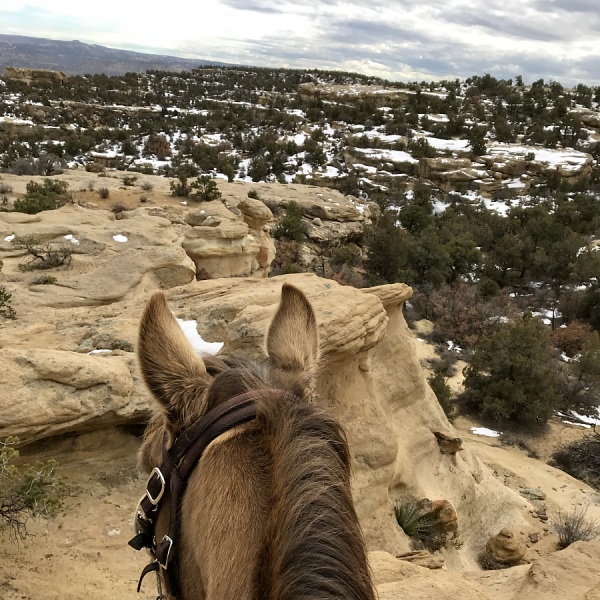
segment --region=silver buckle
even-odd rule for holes
[[[151,504],[155,506],[159,503],[164,493],[166,485],[164,477],[159,468],[155,467],[152,471],[148,479],[147,484],[146,496]],[[151,495],[149,488],[150,482],[155,474],[158,478],[161,484],[161,490],[155,498]]]
[[[168,535],[164,535],[160,543],[164,542],[165,540],[168,542],[169,546],[166,555],[165,562],[164,564],[160,562],[161,561],[157,559],[158,564],[164,569],[166,570],[168,566],[168,564],[170,560],[170,556],[173,546],[173,541]]]

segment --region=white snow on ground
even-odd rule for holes
[[[417,163],[420,161],[412,157],[409,153],[402,151],[382,149],[356,148],[355,151],[373,159],[385,160],[395,162]]]
[[[396,142],[403,137],[395,134],[387,135],[376,130],[368,130],[370,131],[365,131],[360,135],[371,139],[376,139],[382,142],[388,143],[392,143]]]
[[[125,236],[121,234],[117,234],[112,236],[115,241],[124,243],[128,241],[128,238]]]
[[[15,239],[16,235],[15,234],[11,234],[11,235],[5,237],[4,240],[6,242],[10,242]]]
[[[196,320],[188,320],[176,319],[186,337],[196,351],[201,354],[207,354],[214,355],[218,353],[223,346],[223,342],[214,342],[212,343],[204,341],[197,330],[197,324]]]
[[[544,309],[540,311],[535,311],[531,313],[535,317],[540,317],[547,326],[552,324],[553,311],[549,309]],[[554,316],[555,320],[559,320],[562,315],[559,311],[555,311]]]
[[[449,205],[449,204],[444,203],[437,199],[433,199],[433,210],[434,214],[438,214],[442,213],[446,210]]]
[[[288,137],[288,141],[292,141],[296,143],[299,146],[303,146],[307,138],[308,137],[306,133],[301,132],[301,133],[296,134]]]
[[[507,203],[503,202],[499,202],[491,200],[481,197],[487,209],[494,211],[504,216],[505,216],[510,209],[511,205]]]
[[[92,355],[97,354],[111,353],[112,351],[108,349],[95,349],[91,351],[86,354]]]
[[[321,177],[328,178],[335,178],[346,177],[346,174],[342,173],[336,168],[332,166],[326,165],[324,173],[316,173],[316,175]]]
[[[377,168],[373,166],[361,164],[362,163],[353,163],[352,168],[358,171],[363,171],[369,174],[376,174],[377,172]]]
[[[9,123],[13,125],[34,125],[33,121],[24,119],[14,118],[16,117],[4,116],[0,116],[0,122],[5,122]]]
[[[484,427],[471,427],[470,430],[473,434],[478,435],[490,437],[500,437],[502,434],[502,432],[498,432]]]
[[[80,243],[73,235],[74,234],[68,234],[64,236],[64,240],[65,239],[71,242],[72,244],[77,245]]]
[[[451,140],[437,138],[433,137],[427,137],[427,141],[429,145],[437,150],[462,151],[466,151],[470,150],[470,146],[468,140],[459,140],[449,139]]]
[[[600,406],[595,408],[597,417],[590,417],[582,415],[574,411],[560,412],[560,411],[556,413],[565,423],[580,426],[586,428],[591,428],[594,426],[600,426]]]
[[[563,171],[573,170],[578,172],[588,160],[586,153],[574,150],[559,150],[542,148],[530,146],[526,146],[502,144],[496,143],[488,148],[487,153],[492,156],[497,155],[510,155],[513,157],[525,158],[526,155],[533,154],[535,161],[544,163],[550,166],[561,166]]]

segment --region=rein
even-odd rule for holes
[[[162,464],[158,467],[154,467],[147,481],[146,490],[137,507],[134,524],[136,535],[127,543],[138,551],[144,548],[148,549],[153,559],[142,571],[137,588],[139,593],[144,577],[151,572],[162,572],[169,594],[178,598],[181,594],[178,564],[174,552],[176,548],[180,530],[180,512],[183,495],[190,475],[196,467],[208,445],[225,432],[256,418],[256,406],[254,401],[257,391],[251,391],[236,396],[222,403],[205,414],[181,434],[170,448],[164,447]],[[165,494],[169,491],[169,523],[167,532],[159,542],[156,538],[156,528],[160,512],[164,504]],[[164,598],[158,578],[159,599]]]

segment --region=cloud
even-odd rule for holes
[[[234,9],[239,10],[272,14],[277,13],[284,13],[285,9],[274,6],[275,3],[268,0],[222,0],[222,4]]]
[[[463,77],[488,72],[497,77],[509,78],[521,73],[527,82],[538,78],[555,79],[567,84],[583,81],[589,85],[600,84],[598,37],[600,30],[599,0],[472,0],[430,0],[421,3],[410,0],[222,0],[191,4],[178,0],[171,0],[168,13],[149,12],[143,0],[103,0],[102,4],[83,4],[78,0],[53,0],[52,4],[39,0],[15,1],[6,9],[0,8],[0,19],[5,33],[73,39],[119,47],[151,48],[156,52],[249,65],[356,70],[392,79],[414,80]]]

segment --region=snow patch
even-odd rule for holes
[[[470,430],[473,434],[478,435],[490,437],[500,437],[502,434],[502,432],[498,432],[484,427],[471,427]]]
[[[213,355],[218,353],[223,346],[223,342],[214,342],[212,343],[204,341],[197,330],[197,324],[196,320],[188,320],[176,319],[186,337],[196,351],[201,354],[208,354]]]
[[[121,234],[117,234],[112,236],[115,241],[123,243],[128,241],[128,238],[125,236]]]

